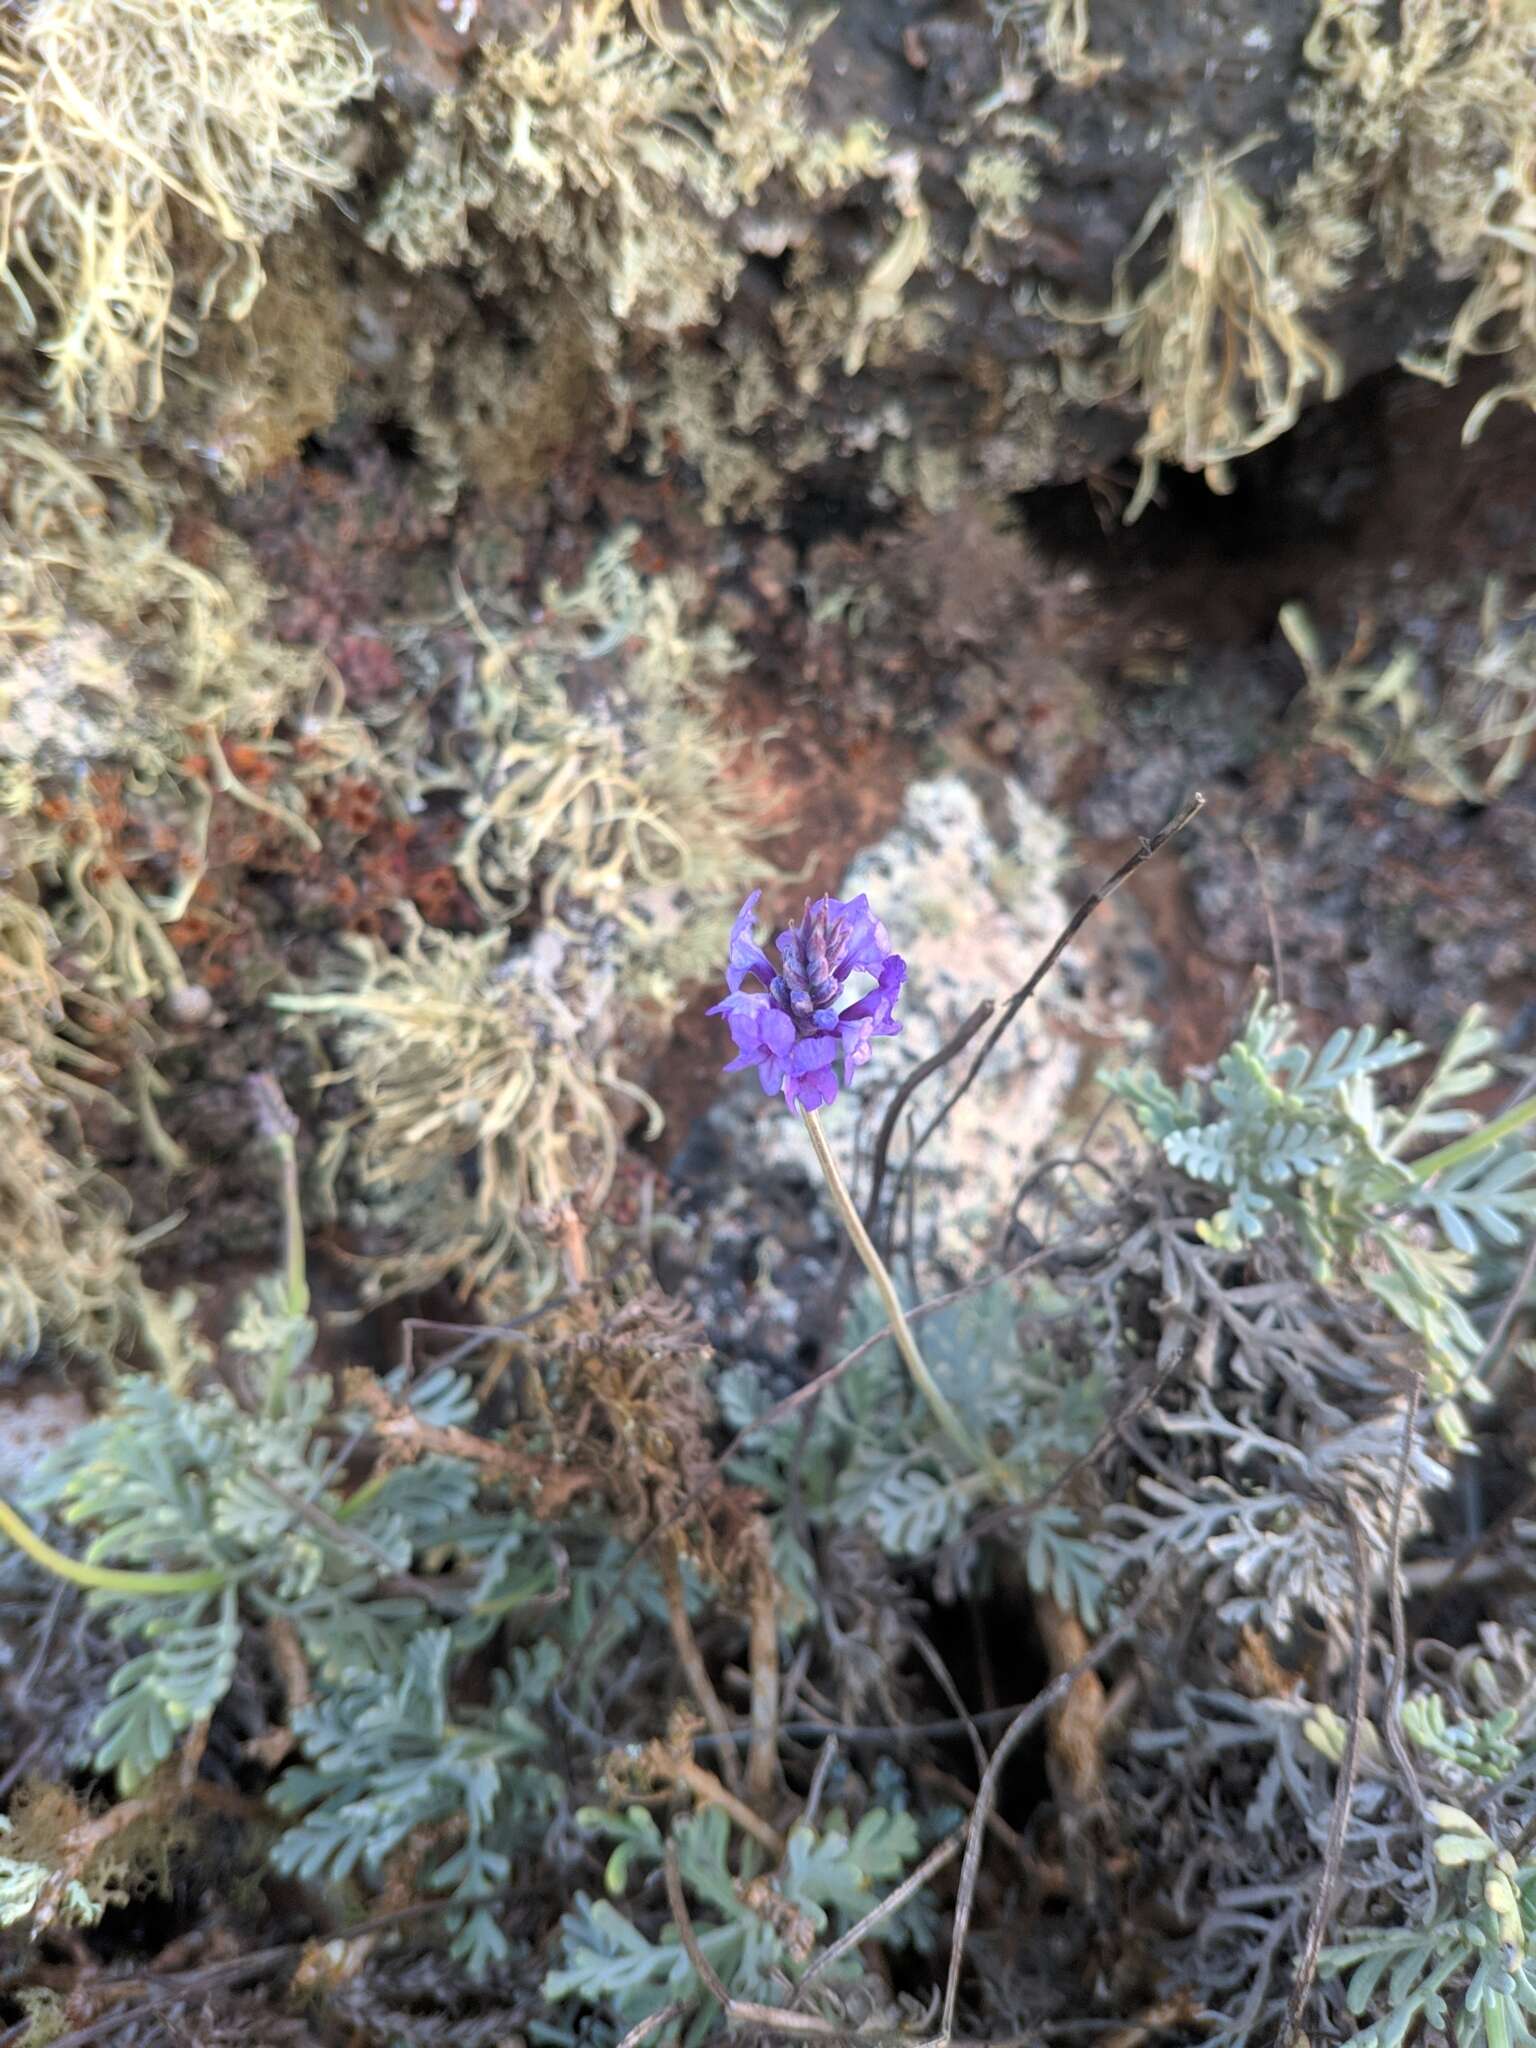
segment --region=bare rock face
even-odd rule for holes
[[[27,1384],[0,1397],[0,1490],[12,1494],[22,1489],[40,1459],[58,1448],[91,1419],[85,1399],[75,1390],[57,1389],[37,1384]]]

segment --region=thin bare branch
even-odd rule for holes
[[[1057,1675],[1014,1718],[997,1744],[983,1776],[967,1826],[965,1850],[957,1897],[948,1974],[938,2044],[951,2048],[967,1937],[980,1871],[989,1815],[995,1802],[1002,1774],[1013,1751],[1067,1693],[1082,1674],[1095,1669],[1131,1636],[1162,1585],[1163,1573],[1153,1573],[1114,1625],[1101,1636],[1086,1656]]]
[[[749,1580],[749,1650],[751,1734],[746,1779],[746,1798],[756,1810],[765,1814],[772,1803],[777,1776],[780,1665],[779,1658],[777,1585],[773,1571],[767,1527],[760,1521],[753,1525],[756,1544]]]
[[[1118,869],[1080,904],[1049,949],[1021,987],[1009,997],[962,1081],[913,1140],[899,1171],[893,1208],[899,1204],[901,1186],[924,1148],[975,1082],[984,1065],[1019,1014],[1090,917],[1124,882],[1192,821],[1205,804],[1203,794],[1196,792],[1154,836],[1143,840]],[[873,1180],[866,1213],[878,1214],[880,1184]],[[968,1032],[953,1049],[945,1048],[949,1059],[969,1041]]]
[[[1363,1724],[1370,1595],[1363,1540],[1351,1503],[1340,1500],[1340,1511],[1349,1541],[1355,1597],[1351,1650],[1352,1666],[1350,1708],[1345,1744],[1325,1845],[1323,1865],[1296,1972],[1277,2036],[1278,2048],[1293,2048],[1300,2036],[1300,2023],[1313,1985],[1343,1863],[1344,1850],[1356,1782]]]
[[[816,1956],[797,1986],[792,2004],[797,2004],[816,1979],[867,1940],[880,1924],[903,1906],[960,1854],[966,1838],[966,1826],[962,1822],[896,1887],[851,1928]]]
[[[640,2048],[657,2033],[688,2010],[691,2001],[679,1999],[670,2002],[634,2025],[618,2041],[615,2048]]]
[[[719,1736],[729,1735],[732,1723],[708,1673],[688,1616],[677,1546],[669,1543],[662,1545],[658,1561],[671,1634],[687,1683],[709,1727]],[[721,1752],[722,1769],[733,1792],[739,1793],[742,1784],[740,1764],[732,1748],[726,1745]]]
[[[776,2032],[811,2039],[842,2041],[859,2038],[853,2030],[840,2028],[819,2017],[733,1998],[712,1966],[694,1931],[683,1888],[675,1845],[669,1839],[664,1850],[664,1875],[668,1902],[682,1945],[702,1983],[720,2006],[728,2023],[769,2028]]]

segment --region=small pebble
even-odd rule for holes
[[[206,1023],[213,1013],[213,998],[209,990],[200,984],[190,983],[169,990],[164,1002],[164,1010],[168,1022],[179,1027],[193,1027]]]

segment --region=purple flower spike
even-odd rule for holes
[[[725,1072],[756,1068],[762,1090],[810,1111],[829,1105],[839,1093],[835,1062],[842,1059],[844,1086],[870,1058],[873,1038],[900,1033],[894,1010],[906,975],[905,962],[891,950],[888,935],[862,895],[846,903],[828,896],[807,903],[801,921],[778,937],[779,969],[753,939],[753,925],[761,891],[753,891],[732,927],[727,972],[728,995],[707,1014],[725,1016],[738,1051]],[[872,985],[845,1002],[852,976]],[[761,994],[744,986],[754,978],[761,986]]]

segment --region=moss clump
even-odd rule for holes
[[[1510,354],[1510,379],[1481,400],[1467,421],[1466,438],[1474,438],[1493,408],[1508,397],[1536,405],[1536,74],[1532,68],[1529,8],[1471,0],[1403,0],[1392,22],[1376,0],[1323,0],[1306,46],[1308,59],[1321,76],[1309,106],[1317,135],[1317,166],[1303,189],[1303,218],[1309,233],[1363,215],[1376,230],[1390,267],[1399,272],[1427,247],[1445,277],[1472,279],[1472,287],[1438,348],[1406,359],[1409,367],[1451,384],[1472,355]]]
[[[743,659],[727,631],[700,620],[701,591],[685,573],[643,576],[634,562],[636,534],[626,529],[600,547],[574,590],[548,589],[540,617],[489,618],[465,597],[479,652],[453,698],[451,729],[434,739],[419,776],[422,791],[453,791],[466,824],[454,861],[466,890],[487,921],[499,923],[535,907],[545,922],[577,935],[619,974],[625,1001],[672,1009],[681,986],[704,971],[749,875],[763,866],[750,850],[751,802],[730,773],[734,750],[719,721],[721,684]]]
[[[0,736],[0,812],[11,818],[17,863],[38,872],[84,988],[108,1000],[158,1000],[183,977],[164,928],[181,917],[205,869],[210,819],[219,800],[242,805],[265,821],[265,828],[316,845],[303,813],[299,765],[276,737],[279,726],[316,702],[322,683],[316,660],[267,641],[260,630],[268,595],[241,545],[216,530],[202,536],[206,567],[171,546],[171,527],[183,500],[124,455],[78,453],[26,428],[6,428],[0,507]]]
[[[182,365],[157,438],[173,456],[193,447],[225,489],[240,490],[298,454],[304,441],[335,421],[350,366],[347,345],[351,314],[335,237],[311,223],[271,239],[263,253],[263,282],[246,319],[213,321],[205,330],[195,359]]]
[[[292,864],[320,843],[307,817],[309,788],[367,747],[367,735],[329,699],[318,660],[272,644],[260,630],[268,594],[243,547],[216,528],[194,521],[178,490],[155,482],[125,453],[78,451],[11,423],[0,435],[0,809],[8,865],[46,912],[50,957],[67,963],[60,990],[71,1037],[98,1057],[102,1082],[119,1081],[138,1114],[147,1151],[170,1171],[188,1163],[156,1113],[166,1029],[192,995],[175,936],[195,900],[218,894],[212,872],[232,863]],[[178,516],[197,562],[171,544]],[[15,1102],[31,1083],[12,1084]]]
[[[768,350],[754,341],[738,352],[666,351],[652,377],[637,381],[635,414],[648,472],[660,476],[680,457],[697,475],[703,519],[713,522],[735,519],[774,522],[779,515],[787,481],[797,464],[792,460],[770,458],[754,439],[757,432],[778,418],[783,401],[779,380]]]
[[[995,34],[1012,33],[1022,48],[1034,32],[1039,34],[1041,58],[1046,68],[1059,83],[1073,90],[1091,86],[1123,65],[1122,57],[1106,57],[1092,52],[1089,0],[986,0]]]
[[[574,422],[591,438],[594,394],[609,398],[615,442],[634,431],[652,473],[684,461],[699,473],[708,519],[774,517],[788,475],[828,452],[805,425],[806,399],[828,366],[859,367],[874,335],[899,325],[901,287],[924,253],[904,222],[887,257],[873,253],[870,303],[844,285],[814,322],[800,320],[773,345],[730,331],[723,316],[745,268],[747,250],[781,254],[807,245],[812,202],[889,171],[882,130],[866,120],[837,133],[816,129],[807,104],[811,49],[829,16],[803,17],[774,0],[572,0],[537,36],[488,38],[464,86],[421,119],[396,116],[405,163],[385,189],[366,229],[369,242],[413,270],[455,271],[496,306],[496,344],[468,365],[431,346],[418,350],[413,382],[432,397],[418,412],[451,492],[462,475],[506,474],[521,443],[529,452],[520,466],[542,482]],[[504,342],[509,308],[521,329],[513,349]],[[694,345],[700,329],[713,330],[709,349]]]
[[[52,1927],[93,1926],[108,1907],[120,1907],[147,1891],[169,1892],[171,1854],[187,1849],[188,1828],[173,1815],[156,1812],[148,1800],[136,1812],[123,1808],[94,1810],[66,1787],[30,1779],[17,1788],[7,1816],[0,1817],[0,1925],[25,1919],[33,1942]],[[55,2037],[34,2027],[27,2040],[40,2043]]]
[[[385,387],[392,410],[410,424],[420,458],[431,472],[436,509],[452,512],[467,486],[495,499],[524,494],[546,485],[568,455],[590,441],[604,411],[604,392],[583,321],[565,293],[558,292],[519,307],[520,337],[509,338],[506,326],[454,281],[439,276],[413,294],[409,326],[389,367]]]
[[[990,143],[973,150],[959,176],[959,185],[976,212],[975,227],[964,257],[965,267],[977,274],[987,275],[993,244],[1015,244],[1026,239],[1030,231],[1030,210],[1042,190],[1039,168],[1016,147],[1000,147]]]
[[[622,1074],[623,1050],[676,1010],[685,987],[714,965],[748,878],[765,864],[749,850],[754,804],[719,722],[720,684],[742,661],[728,633],[700,619],[701,594],[684,574],[643,576],[635,562],[636,535],[623,531],[598,549],[574,590],[547,589],[542,611],[493,614],[462,594],[470,631],[450,664],[458,686],[443,690],[442,647],[435,633],[401,648],[436,715],[391,736],[392,772],[409,803],[453,798],[463,822],[454,862],[468,897],[490,929],[479,937],[452,937],[409,923],[399,952],[360,942],[331,984],[276,999],[289,1014],[317,1019],[357,1105],[336,1123],[329,1152],[368,1246],[369,1287],[388,1294],[454,1274],[469,1293],[498,1282],[526,1303],[558,1283],[569,1231],[594,1215],[613,1175],[619,1133],[611,1105],[618,1096],[648,1101]],[[508,939],[512,923],[537,927],[525,944]]]
[[[1204,473],[1213,491],[1230,491],[1229,463],[1276,439],[1294,425],[1312,385],[1331,399],[1342,386],[1342,366],[1305,323],[1292,270],[1293,250],[1268,224],[1259,203],[1228,162],[1210,159],[1172,182],[1159,194],[1117,267],[1114,301],[1103,322],[1121,339],[1108,390],[1073,393],[1090,399],[1134,391],[1148,416],[1138,448],[1143,474],[1125,518],[1134,521],[1150,501],[1163,461]],[[1134,291],[1129,277],[1137,255],[1165,222],[1169,227],[1167,255],[1148,283]]]
[[[235,314],[248,307],[261,280],[261,238],[290,224],[319,191],[342,188],[350,177],[333,153],[344,107],[371,84],[371,64],[357,38],[331,28],[314,0],[140,0],[104,7],[95,0],[30,0],[0,15],[0,319],[14,341],[40,350],[49,400],[66,429],[89,428],[110,439],[119,419],[153,413],[162,399],[164,355],[191,350],[198,321],[216,301]]]

